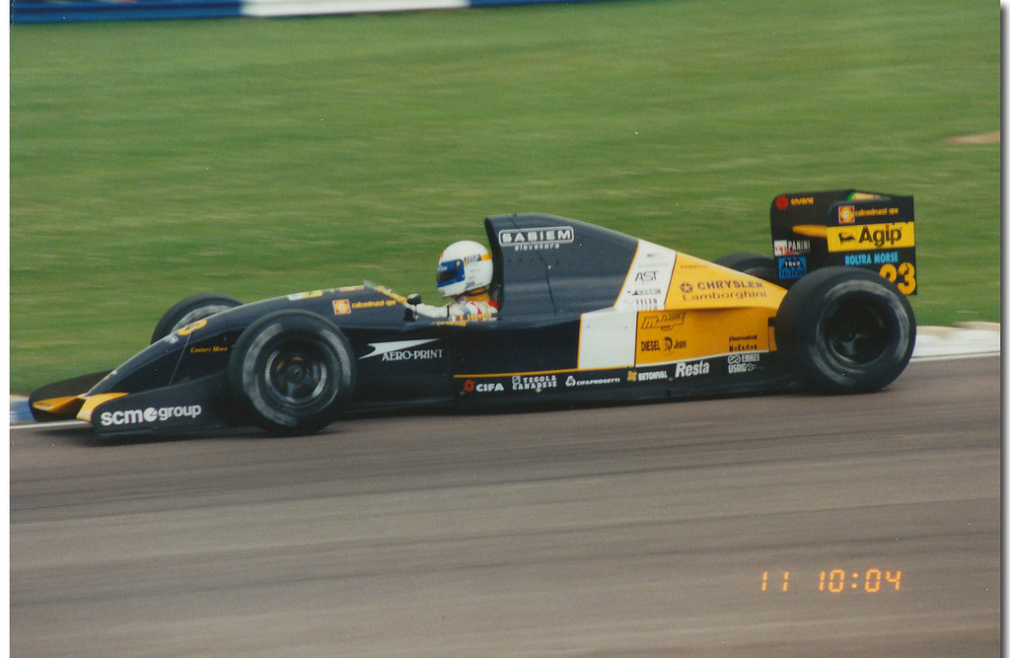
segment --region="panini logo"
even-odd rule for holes
[[[559,249],[561,245],[574,243],[574,227],[555,227],[524,229],[511,229],[499,231],[498,238],[500,245],[507,248],[513,248],[518,251],[525,251]]]
[[[775,240],[773,243],[773,253],[775,257],[790,256],[794,256],[808,253],[811,248],[811,242],[808,240]]]
[[[149,407],[143,410],[137,409],[101,413],[100,422],[102,426],[111,426],[134,425],[146,423],[162,422],[174,419],[185,418],[194,419],[202,414],[202,405],[188,405],[190,406],[167,407],[159,408]]]

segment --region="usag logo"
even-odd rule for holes
[[[753,353],[744,353],[742,354],[730,354],[727,360],[729,374],[735,374],[751,372],[759,369],[760,355]]]

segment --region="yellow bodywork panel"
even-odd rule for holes
[[[732,353],[772,351],[776,349],[772,321],[786,293],[785,288],[679,252],[664,310],[639,312],[637,317],[635,357],[635,365],[652,365]]]
[[[639,312],[638,317],[635,360],[637,366],[659,364],[737,352],[775,351],[774,331],[769,321],[775,314],[774,309],[758,307],[752,308]]]
[[[99,405],[112,399],[123,397],[127,393],[108,393],[89,396],[82,395],[51,398],[35,401],[32,406],[37,410],[60,416],[65,416],[69,418],[76,418],[90,422],[92,411]]]
[[[792,230],[795,234],[807,237],[826,239],[828,234],[828,230],[826,226],[822,225],[795,225]]]
[[[63,397],[49,398],[35,401],[32,406],[37,410],[56,415],[64,415],[70,417],[74,417],[84,402],[84,398],[80,396],[65,396]]]
[[[679,252],[676,259],[671,285],[666,300],[665,309],[674,310],[760,307],[777,310],[787,290],[768,282]]]
[[[107,393],[103,394],[99,394],[87,397],[84,401],[83,405],[78,412],[77,417],[78,419],[90,422],[93,410],[101,404],[110,400],[125,396],[127,393]]]

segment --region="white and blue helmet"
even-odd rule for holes
[[[492,281],[493,271],[492,259],[488,249],[481,244],[473,241],[462,241],[451,244],[440,254],[437,272],[436,287],[443,298],[456,297],[460,295],[488,287]]]

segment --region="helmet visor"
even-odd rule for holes
[[[460,259],[444,261],[439,264],[437,271],[437,286],[440,287],[463,281],[465,277],[464,261]]]

